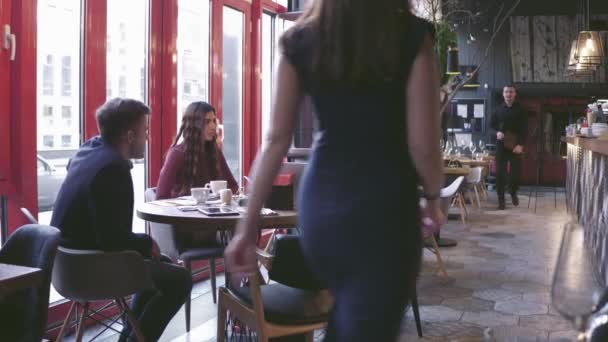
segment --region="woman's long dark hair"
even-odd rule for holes
[[[403,69],[407,29],[412,16],[409,0],[309,0],[309,5],[298,22],[281,37],[281,47],[285,55],[293,54],[297,48],[296,40],[299,32],[306,31],[311,34],[312,62],[312,80],[320,84],[335,83],[354,85],[386,80],[393,77]]]
[[[212,178],[219,176],[219,150],[214,138],[211,142],[204,141],[202,137],[205,127],[205,120],[207,113],[211,112],[215,113],[215,109],[209,104],[202,101],[191,103],[186,109],[182,118],[182,124],[172,146],[176,146],[182,136],[185,149],[185,162],[177,181],[181,181],[180,188],[180,193],[186,194],[199,179],[200,175],[198,168],[200,158],[207,158],[207,162],[212,166]]]

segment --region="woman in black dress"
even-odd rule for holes
[[[332,291],[335,301],[325,341],[394,341],[398,334],[404,310],[414,286],[420,263],[421,241],[418,185],[422,186],[429,203],[426,214],[440,225],[444,220],[437,202],[443,180],[440,140],[438,76],[432,49],[432,33],[428,23],[412,15],[407,0],[315,0],[298,22],[281,37],[282,56],[279,64],[271,132],[264,150],[256,159],[248,212],[258,213],[270,191],[272,182],[291,143],[296,113],[304,95],[312,96],[319,122],[319,134],[315,141],[312,154],[300,184],[299,223],[304,254],[318,277]],[[235,236],[226,252],[227,267],[232,273],[249,272],[256,268],[255,247],[259,215],[250,215],[237,228]]]

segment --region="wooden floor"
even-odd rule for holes
[[[444,282],[431,271],[435,263],[434,256],[425,251],[423,270],[419,280],[419,299],[425,337],[422,341],[574,341],[575,334],[570,323],[562,318],[551,305],[550,290],[551,279],[558,251],[562,228],[567,219],[563,194],[557,194],[557,209],[553,193],[539,194],[537,213],[527,208],[528,198],[525,190],[520,197],[521,205],[518,209],[509,206],[507,211],[495,211],[496,201],[493,194],[482,210],[474,209],[466,227],[454,219],[442,229],[442,236],[457,239],[459,246],[451,248],[443,248],[442,252],[450,279]],[[195,341],[200,342],[215,341],[216,321],[216,307],[212,302],[209,283],[203,282],[195,285],[192,296],[192,330],[186,334],[183,308],[167,328],[160,341],[182,342]],[[403,331],[400,341],[418,341],[410,311],[404,321]],[[117,334],[106,332],[98,341],[117,341]],[[85,334],[89,339],[99,332],[99,328],[91,328]],[[225,279],[220,275],[217,285],[222,285]],[[322,341],[322,332],[318,332],[316,340]]]

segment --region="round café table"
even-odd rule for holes
[[[146,221],[173,225],[177,228],[191,231],[210,230],[230,230],[234,229],[239,221],[244,215],[233,216],[213,217],[207,216],[197,211],[191,211],[185,212],[178,209],[177,206],[170,206],[166,204],[159,205],[159,202],[168,203],[164,201],[154,201],[141,204],[137,208],[136,213],[138,217]],[[297,215],[295,211],[275,211],[278,215],[269,215],[261,216],[260,225],[259,229],[286,228],[291,228],[296,227],[297,221]]]

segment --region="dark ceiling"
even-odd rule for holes
[[[583,0],[521,0],[519,5],[514,14],[515,15],[529,16],[536,15],[571,15],[580,14],[582,8]],[[474,10],[487,10],[493,8],[497,8],[504,2],[505,8],[509,8],[509,4],[514,4],[515,0],[461,0],[461,3],[465,3],[467,8]],[[591,14],[608,14],[608,0],[589,0]]]

